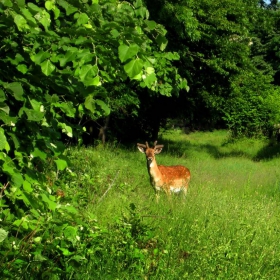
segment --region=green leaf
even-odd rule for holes
[[[59,98],[57,94],[50,95],[46,94],[45,97],[46,101],[50,103],[58,103],[59,102]]]
[[[16,123],[18,119],[17,117],[11,117],[8,115],[7,114],[5,110],[8,110],[10,108],[6,109],[8,108],[1,108],[0,106],[0,118],[6,125],[11,126],[15,126]],[[5,111],[5,114],[4,112]]]
[[[113,28],[110,32],[113,38],[116,38],[120,36],[120,32],[119,34],[118,30],[114,29]]]
[[[180,59],[180,55],[178,53],[174,52],[173,53],[171,52],[166,52],[164,55],[164,57],[168,59],[169,60],[178,60]]]
[[[16,161],[17,160],[19,164],[20,165],[24,164],[23,161],[23,153],[18,151],[19,150],[15,150],[14,153]]]
[[[20,83],[16,82],[12,82],[14,83],[7,84],[6,87],[7,91],[11,93],[13,95],[15,99],[21,101],[25,99],[22,97],[23,93],[23,89]]]
[[[50,210],[54,211],[56,208],[57,204],[49,198],[53,198],[52,197],[50,194],[49,197],[45,194],[43,194],[45,193],[41,194],[42,201],[43,201],[48,204]]]
[[[18,139],[14,133],[10,132],[11,133],[7,133],[11,138],[13,142],[16,149],[18,149],[20,146],[19,140]]]
[[[64,205],[60,208],[64,207],[63,208],[63,210],[69,211],[68,212],[73,214],[77,214],[78,212],[76,208],[68,204]]]
[[[62,128],[62,132],[64,133],[69,137],[73,137],[72,127],[68,126],[64,123],[60,123],[59,122],[58,127]]]
[[[189,91],[190,88],[189,87],[187,83],[187,80],[185,79],[183,79],[181,80],[179,85],[181,89],[186,89],[184,90]]]
[[[0,102],[0,110],[1,110],[7,114],[8,115],[9,115],[10,109],[8,105],[4,102]],[[4,121],[3,118],[2,120]],[[1,115],[0,117],[1,119]]]
[[[50,15],[46,10],[39,10],[41,11],[34,16],[38,22],[42,24],[44,27],[46,31],[48,31],[48,27],[49,27],[51,22]]]
[[[17,66],[17,70],[24,74],[26,74],[28,70],[27,66],[24,64],[20,64]]]
[[[9,115],[10,109],[8,105],[4,102],[0,102],[0,110],[4,112],[8,115]]]
[[[23,187],[24,191],[26,191],[28,193],[32,193],[33,192],[33,188],[32,188],[30,183],[29,182],[25,180],[23,183]]]
[[[75,44],[77,45],[84,44],[84,43],[89,41],[89,39],[85,37],[81,36],[80,35],[76,41],[75,39]]]
[[[54,155],[58,156],[62,154],[65,149],[65,147],[62,142],[60,142],[52,141],[51,143],[49,139],[45,139],[44,138],[46,147],[54,153]]]
[[[73,49],[69,51],[68,50],[66,54],[59,59],[60,63],[60,66],[63,67],[65,66],[67,62],[72,61],[75,59],[77,54],[77,48],[76,50],[74,49]]]
[[[92,81],[87,84],[88,85],[96,86],[100,86],[101,85],[100,78],[101,77],[97,76],[93,78]]]
[[[12,93],[12,94],[16,100],[21,101],[23,101],[24,100],[23,95],[23,89],[20,83],[16,82],[12,82],[14,83],[7,84],[6,87],[7,91],[11,93]]]
[[[24,60],[23,56],[17,53],[14,58],[13,60],[12,55],[11,56],[7,56],[8,60],[12,63],[11,64],[16,66],[20,63],[24,61]]]
[[[41,235],[40,237],[39,235],[38,237],[36,237],[33,239],[35,243],[41,243],[42,239]]]
[[[4,163],[2,167],[3,172],[11,177],[12,185],[16,187],[20,187],[24,181],[22,176],[17,169],[14,168],[5,163]]]
[[[25,5],[25,0],[16,0],[17,3],[19,7],[24,7]]]
[[[30,2],[26,5],[30,8],[28,9],[32,10],[34,12],[41,12],[41,9],[36,5]]]
[[[42,159],[42,160],[46,160],[47,156],[47,154],[39,149],[37,148],[35,148],[33,152],[32,151],[31,156],[36,157],[38,157]]]
[[[78,65],[81,65],[92,61],[92,59],[95,55],[91,53],[92,52],[88,49],[82,49],[77,52],[77,59],[81,60],[80,64]],[[95,73],[94,77],[96,75]]]
[[[155,21],[147,20],[143,21],[145,22],[150,31],[155,29],[157,25]]]
[[[152,73],[143,78],[145,85],[149,88],[151,88],[154,83],[157,79],[156,75],[154,74],[156,73]]]
[[[40,52],[32,56],[31,55],[31,60],[34,62],[38,65],[39,65],[44,61],[51,56],[51,54],[47,52],[41,51]]]
[[[62,171],[68,166],[67,161],[60,159],[56,160],[55,159],[56,166],[57,164],[57,169]]]
[[[34,121],[38,122],[42,120],[44,116],[44,113],[43,112],[39,112],[35,110],[26,108],[23,108],[23,110],[26,114],[29,121]]]
[[[42,110],[40,110],[42,105],[41,102],[36,101],[38,100],[33,99],[29,99],[30,102],[33,109],[40,112]]]
[[[88,14],[82,13],[80,14],[79,15],[77,22],[78,25],[82,25],[88,23],[89,19],[87,15]]]
[[[108,104],[106,104],[101,100],[95,100],[96,104],[101,107],[102,110],[104,111],[105,115],[109,115],[110,113],[110,108],[106,105]]]
[[[1,88],[0,91],[0,102],[2,102],[6,100],[6,96],[3,90]]]
[[[146,68],[146,73],[149,75],[153,73],[155,73],[155,69],[153,67],[149,66]]]
[[[160,35],[158,35],[156,39],[156,43],[157,42],[159,46],[161,51],[165,51],[164,50],[166,47],[168,43],[168,41],[164,36]]]
[[[29,29],[29,27],[25,18],[22,16],[18,14],[14,17],[14,21],[17,26],[19,30],[20,31],[24,31],[25,29]]]
[[[72,102],[61,102],[63,103],[58,103],[52,104],[56,107],[61,108],[62,111],[68,116],[73,118],[74,117],[75,117],[76,110],[73,105]]]
[[[75,255],[71,257],[70,260],[73,261],[78,262],[76,263],[81,263],[85,261],[88,261],[86,260],[88,259],[83,256],[77,255]]]
[[[71,5],[71,4],[64,0],[57,0],[58,5],[62,6],[66,11],[66,14],[67,16],[77,11],[78,9],[75,7]]]
[[[93,113],[95,113],[96,109],[95,102],[95,100],[94,100],[92,95],[89,95],[85,100],[85,107]]]
[[[143,6],[135,10],[135,15],[143,19],[146,18],[148,18],[149,14],[148,10],[144,7]]]
[[[13,7],[13,3],[9,0],[2,0],[1,2],[4,6],[12,8],[10,7]]]
[[[0,102],[0,110],[4,112],[8,115],[9,115],[10,109],[8,105],[4,102]],[[0,120],[1,119],[2,113],[0,116]],[[3,118],[2,120],[4,121]]]
[[[141,73],[143,67],[143,63],[141,59],[137,58],[139,59],[132,60],[126,64],[124,65],[124,69],[127,74],[130,78],[133,78]]]
[[[52,10],[54,7],[55,6],[53,1],[46,1],[45,4],[46,9],[48,10]]]
[[[28,225],[26,221],[26,218],[24,217],[20,218],[22,219],[18,219],[13,222],[13,225],[19,228],[28,229]]]
[[[22,8],[21,11],[24,16],[29,22],[30,23],[34,25],[36,25],[36,21],[32,14],[29,10],[30,9]]]
[[[59,250],[61,250],[63,255],[66,256],[70,256],[74,254],[67,249],[65,248],[59,248]]]
[[[54,71],[56,67],[52,64],[50,60],[45,60],[41,65],[42,72],[47,76],[48,76]]]
[[[0,127],[0,150],[6,149],[5,150],[8,152],[10,149],[10,147],[7,141],[4,131],[4,129]]]
[[[168,83],[163,83],[165,84],[161,84],[159,87],[159,92],[163,95],[167,96],[171,96],[172,90],[173,90],[172,86]]]
[[[43,256],[43,255],[39,253],[35,253],[34,256],[34,261],[41,263],[47,260],[47,258]],[[42,238],[41,237],[37,237],[37,240],[35,237],[34,240],[35,244],[36,242],[36,240],[38,244],[38,238]],[[56,279],[55,276],[54,279]]]
[[[18,227],[18,228],[20,227],[25,229],[26,231],[29,227],[28,226],[27,220],[26,222],[26,217],[21,217],[23,218],[14,221],[13,224],[14,225]]]
[[[8,235],[8,232],[2,228],[0,228],[0,243],[4,241]]]
[[[60,15],[60,10],[55,6],[53,9],[54,15],[54,19],[57,19]]]
[[[97,75],[97,71],[98,69],[96,65],[95,65],[85,64],[87,65],[83,65],[80,70],[79,76],[80,76],[81,81],[83,81],[88,77],[95,77]]]
[[[73,242],[74,241],[75,243],[77,234],[77,228],[71,226],[67,226],[64,230],[63,232],[66,239],[68,239],[68,240]]]
[[[84,65],[83,65],[80,70],[79,75],[80,78],[86,86],[99,85],[99,80],[96,79],[96,76],[98,72],[98,68],[97,65],[93,65],[88,64]]]
[[[143,4],[142,0],[136,0],[134,3],[135,8],[138,8],[143,6]]]
[[[118,47],[119,60],[120,58],[121,62],[124,62],[129,59],[133,57],[137,54],[139,50],[139,46],[135,44],[132,44],[128,46],[124,44],[123,44]]]

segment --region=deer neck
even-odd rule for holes
[[[162,181],[163,181],[162,175],[159,169],[155,159],[154,158],[152,162],[147,161],[147,166],[150,177],[151,184],[156,187],[162,185]]]

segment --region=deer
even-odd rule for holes
[[[154,142],[154,147],[150,148],[147,141],[146,144],[137,143],[137,147],[140,152],[145,154],[146,156],[148,172],[150,177],[150,181],[151,185],[155,188],[157,202],[159,197],[159,191],[164,191],[170,197],[171,193],[177,193],[183,191],[185,197],[186,196],[189,182],[191,177],[190,170],[184,166],[180,165],[172,166],[157,165],[156,158],[155,160],[155,155],[160,153],[165,145],[157,145],[157,141]]]

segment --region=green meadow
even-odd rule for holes
[[[169,200],[163,192],[157,204],[154,191],[149,182],[145,156],[137,150],[136,145],[124,146],[119,143],[110,143],[105,146],[99,145],[88,148],[70,148],[68,152],[72,162],[71,170],[76,172],[77,176],[59,175],[64,186],[65,202],[78,203],[81,214],[95,220],[98,225],[96,230],[99,240],[87,267],[80,267],[78,279],[280,279],[280,156],[280,146],[265,139],[240,139],[233,142],[226,131],[200,132],[185,134],[178,130],[162,132],[157,144],[165,144],[161,154],[157,156],[157,163],[165,165],[184,165],[190,169],[192,177],[186,199],[181,195],[173,195]]]

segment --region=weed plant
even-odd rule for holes
[[[280,177],[278,145],[270,146],[269,140],[261,139],[240,139],[232,142],[226,131],[198,132],[187,135],[179,131],[163,132],[158,142],[165,145],[162,153],[156,157],[159,164],[170,165],[181,164],[186,166],[191,170],[192,178],[186,199],[181,195],[175,195],[169,200],[163,192],[160,196],[160,201],[156,203],[154,191],[150,185],[144,156],[137,151],[136,144],[128,147],[119,146],[115,144],[108,144],[104,147],[100,145],[90,148],[73,148],[68,151],[72,161],[71,170],[78,174],[74,177],[62,175],[61,180],[66,194],[63,200],[76,201],[83,216],[94,217],[102,231],[95,252],[91,257],[87,266],[80,268],[77,279],[233,279],[280,279]]]

